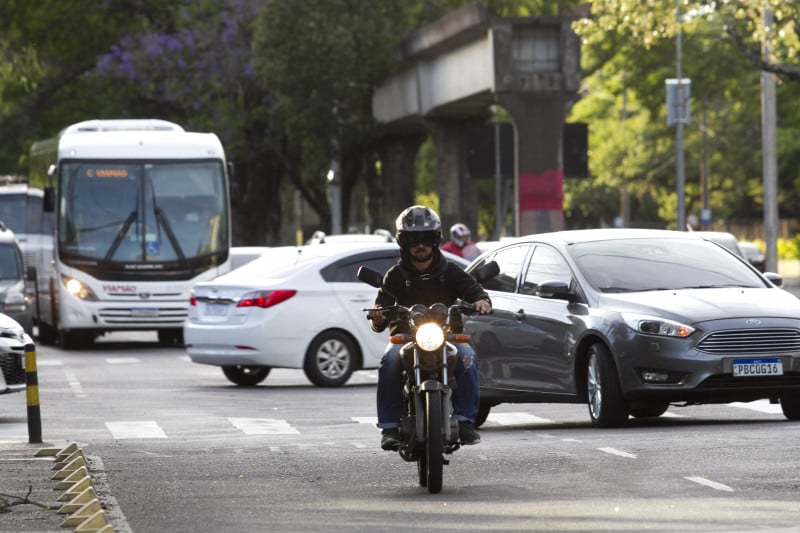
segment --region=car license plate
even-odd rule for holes
[[[757,377],[766,376],[783,375],[783,368],[781,359],[777,358],[767,358],[765,359],[738,359],[733,361],[732,367],[733,377]]]
[[[223,316],[227,314],[228,304],[222,303],[206,303],[205,308],[205,314],[212,316]]]
[[[133,308],[131,312],[132,316],[142,318],[140,317],[152,318],[158,316],[158,310],[155,308]]]

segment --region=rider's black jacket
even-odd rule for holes
[[[383,279],[383,286],[379,289],[375,302],[375,307],[386,307],[396,303],[408,308],[414,304],[431,305],[438,302],[450,307],[458,298],[471,303],[483,299],[491,302],[489,296],[474,278],[455,264],[448,261],[441,253],[438,248],[434,248],[434,255],[430,266],[423,272],[416,271],[409,258],[403,257],[387,271]],[[407,322],[395,321],[390,324],[390,334],[407,333]],[[373,320],[372,329],[379,332],[386,328],[386,324],[377,324]],[[391,295],[398,297],[396,302]]]

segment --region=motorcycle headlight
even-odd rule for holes
[[[418,328],[415,335],[415,340],[420,348],[425,351],[433,351],[441,347],[444,342],[444,334],[442,329],[436,323],[426,323]]]

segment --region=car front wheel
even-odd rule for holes
[[[667,411],[669,407],[669,403],[656,403],[648,405],[642,405],[629,408],[629,415],[635,418],[650,418],[659,417]]]
[[[312,383],[321,387],[337,387],[345,384],[355,370],[356,360],[356,348],[351,338],[341,331],[328,331],[320,334],[310,345],[305,357],[304,368],[305,374]]]
[[[479,408],[475,421],[475,427],[477,428],[483,425],[487,419],[491,409],[493,405],[481,402]]]
[[[800,396],[783,396],[780,401],[782,410],[785,417],[789,420],[795,421],[800,420]]]
[[[623,425],[627,420],[628,413],[611,354],[606,346],[599,342],[591,346],[587,363],[587,395],[589,411],[592,423],[595,427],[617,427]]]
[[[234,365],[232,366],[223,366],[222,370],[227,379],[236,384],[242,386],[254,386],[263,381],[267,377],[270,372],[271,368],[264,366],[252,366]]]

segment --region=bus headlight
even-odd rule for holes
[[[433,351],[441,347],[444,341],[444,334],[440,326],[434,323],[426,323],[418,328],[416,332],[415,339],[420,348],[425,351]]]
[[[97,297],[90,288],[78,280],[64,275],[62,275],[62,282],[67,291],[68,292],[82,300],[89,301],[96,301]]]

